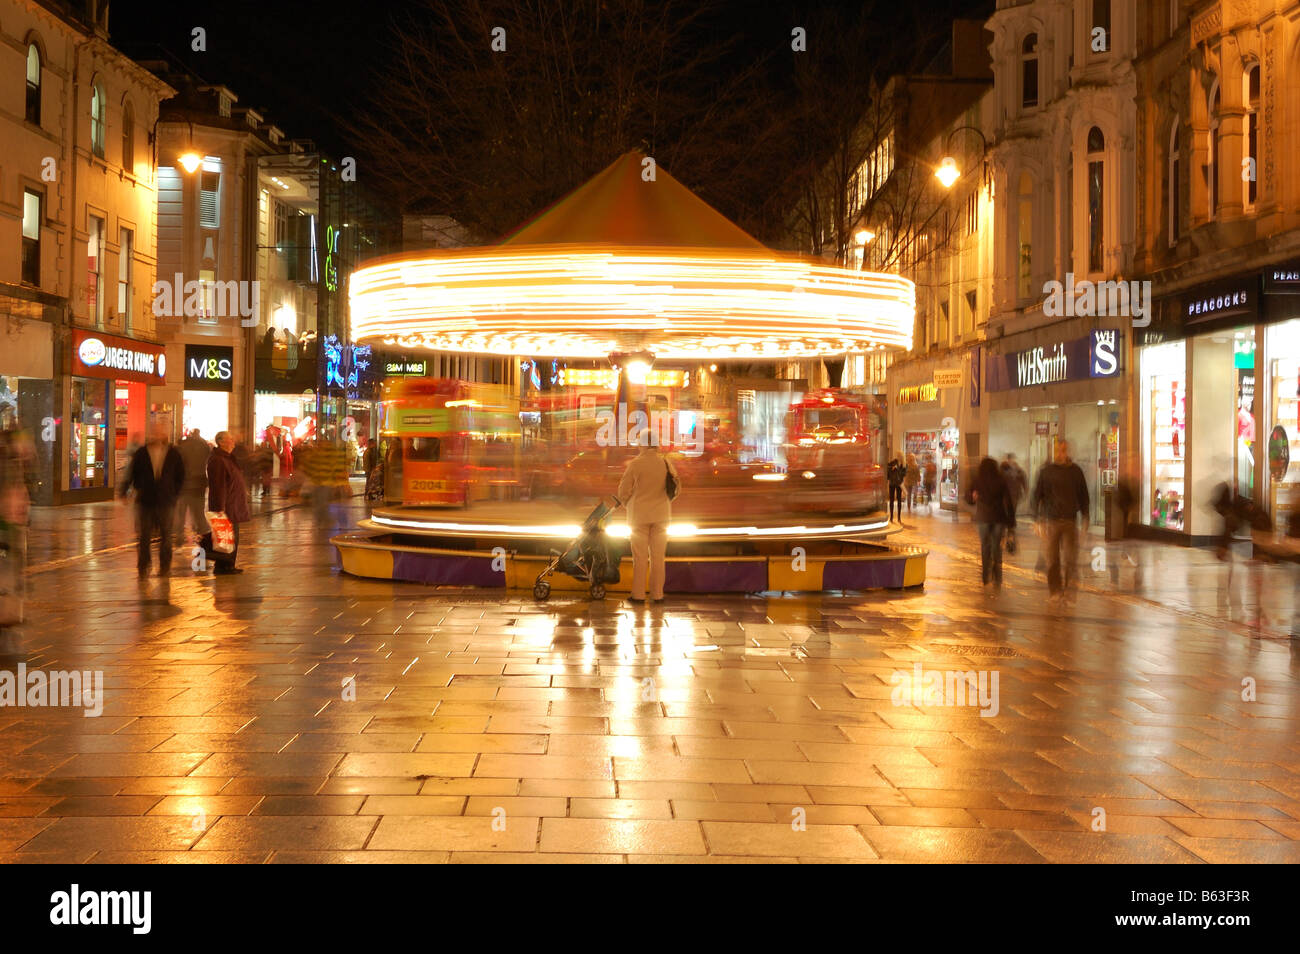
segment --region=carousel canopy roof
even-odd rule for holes
[[[648,351],[665,358],[782,358],[908,348],[911,344],[915,298],[914,285],[900,276],[847,269],[768,250],[659,167],[650,180],[642,153],[627,153],[498,246],[418,252],[377,259],[354,271],[349,285],[354,340],[404,348],[492,354],[603,358],[616,352]]]
[[[687,248],[765,249],[763,245],[710,206],[663,169],[655,167],[653,180],[647,180],[647,157],[638,150],[628,152],[510,236],[502,245],[601,244]]]

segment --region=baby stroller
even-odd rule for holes
[[[604,525],[608,517],[622,503],[615,497],[602,499],[584,522],[581,535],[563,551],[552,550],[550,562],[537,576],[533,589],[534,598],[542,602],[549,597],[551,586],[547,579],[556,569],[588,584],[591,599],[596,600],[605,598],[605,584],[619,581],[619,557],[612,549],[604,531]]]

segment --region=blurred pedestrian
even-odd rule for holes
[[[918,493],[918,488],[921,481],[921,473],[914,454],[909,452],[906,456],[906,462],[904,478],[904,486],[909,514],[913,511]]]
[[[1014,503],[1010,489],[996,462],[989,456],[980,461],[975,478],[967,492],[966,502],[975,506],[974,520],[977,525],[981,549],[982,582],[986,593],[992,588],[996,592],[1000,592],[1002,584],[1002,537],[1007,528],[1014,525],[1015,518]]]
[[[152,563],[152,540],[155,534],[159,536],[159,575],[165,577],[170,575],[173,546],[172,523],[185,480],[184,462],[179,452],[170,443],[165,429],[156,425],[146,444],[137,450],[127,465],[125,477],[118,491],[124,500],[134,490],[137,513],[138,535],[137,567],[139,579],[148,578]]]
[[[1018,547],[1016,532],[1016,515],[1018,514],[1020,502],[1028,489],[1028,481],[1024,471],[1017,462],[1013,453],[1007,453],[999,469],[1010,495],[1012,503],[1012,519],[1007,529],[1005,537],[1006,553],[1015,554]]]
[[[264,439],[251,456],[250,463],[253,479],[249,489],[259,491],[261,499],[266,499],[271,495],[272,487],[272,476],[275,470],[276,456],[274,449],[269,439]]]
[[[214,550],[209,536],[207,549],[212,552],[215,574],[235,574],[244,572],[235,566],[238,552],[239,534],[239,524],[251,519],[247,491],[242,470],[232,454],[237,445],[235,436],[226,430],[216,434],[216,447],[209,459],[207,471],[208,483],[208,508],[210,512],[223,514],[233,525],[234,537],[234,547],[229,554]]]
[[[617,496],[627,511],[628,524],[631,530],[631,547],[634,565],[630,601],[634,603],[646,603],[648,577],[648,595],[651,602],[662,602],[664,596],[667,528],[671,520],[671,501],[677,494],[669,495],[669,483],[680,489],[678,474],[671,463],[654,445],[650,429],[646,428],[638,436],[640,451],[628,464],[618,487]]]
[[[250,487],[252,483],[251,472],[251,454],[242,432],[233,432],[235,440],[235,446],[232,452],[232,456],[244,477],[246,487]]]
[[[1080,468],[1070,459],[1068,442],[1058,441],[1055,448],[1054,460],[1040,470],[1031,499],[1031,511],[1047,551],[1047,575],[1050,597],[1056,599],[1073,598],[1077,584],[1077,554],[1080,530],[1077,521],[1081,516],[1083,533],[1087,531],[1090,500],[1085,476]]]
[[[346,497],[350,486],[347,454],[343,445],[339,441],[318,440],[312,448],[303,468],[311,485],[311,497],[314,515],[319,524],[326,525],[334,503]]]
[[[207,533],[209,528],[205,517],[207,481],[207,465],[212,449],[210,444],[202,438],[199,428],[194,428],[178,445],[178,450],[184,465],[184,478],[177,510],[176,527],[176,543],[178,547],[185,543],[185,530],[187,517],[191,519],[197,538]]]
[[[937,465],[932,457],[926,459],[923,469],[923,484],[925,500],[928,509],[932,510],[934,498],[937,490]]]
[[[889,520],[897,519],[901,521],[903,486],[905,478],[906,469],[901,459],[902,453],[900,450],[887,464],[886,473],[889,496]]]

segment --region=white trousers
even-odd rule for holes
[[[666,544],[667,540],[667,523],[638,524],[632,527],[630,540],[634,566],[631,588],[631,598],[639,600],[646,598],[647,570],[649,575],[649,599],[662,599],[664,594]]]

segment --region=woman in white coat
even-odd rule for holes
[[[651,432],[647,427],[639,435],[640,453],[628,463],[616,495],[626,508],[634,563],[630,601],[638,603],[645,602],[648,570],[650,601],[662,603],[665,578],[665,557],[668,525],[671,519],[671,501],[666,490],[666,478],[670,472],[676,480],[677,473],[667,458],[660,454],[651,441]]]

